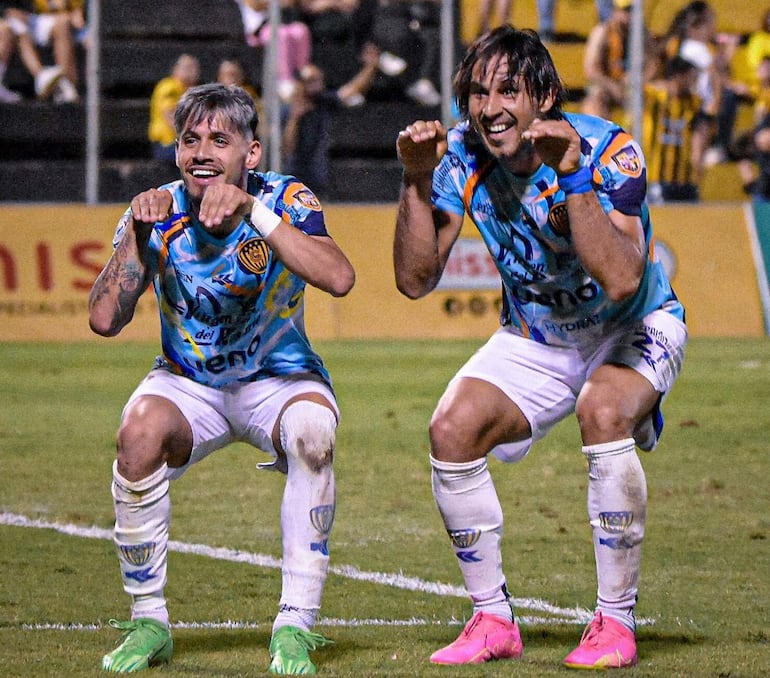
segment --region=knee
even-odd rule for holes
[[[336,440],[336,430],[337,422],[335,413],[324,405],[308,400],[299,400],[288,406],[281,417],[280,428],[280,436],[281,446],[287,458],[302,461],[312,472],[317,472],[333,463],[333,459]]]
[[[454,457],[461,451],[464,456],[470,453],[478,447],[478,440],[469,421],[467,426],[457,425],[461,418],[457,412],[453,414],[446,410],[439,408],[432,416],[429,427],[429,435],[431,447],[431,454],[437,459],[450,462],[458,460]],[[484,456],[480,454],[475,456]]]
[[[584,440],[594,440],[598,439],[611,440],[628,437],[633,429],[633,422],[623,414],[620,403],[617,398],[610,396],[605,396],[596,393],[592,394],[582,394],[576,403],[575,414]]]
[[[118,472],[128,480],[139,480],[158,469],[164,462],[173,467],[182,466],[189,454],[192,444],[192,437],[185,419],[180,421],[181,415],[171,403],[156,397],[142,397],[130,404],[125,410],[117,434],[117,458]]]
[[[456,436],[455,428],[451,419],[439,411],[435,411],[432,417],[429,426],[429,435],[431,446],[433,456],[438,459],[442,459],[441,450],[452,447]]]

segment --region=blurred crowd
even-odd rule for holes
[[[770,7],[757,28],[744,36],[720,32],[716,8],[706,0],[693,0],[678,10],[666,32],[658,35],[643,27],[643,146],[647,155],[651,201],[696,201],[707,168],[725,162],[736,162],[745,192],[758,200],[770,200]],[[323,193],[327,185],[327,159],[331,120],[336,108],[361,106],[365,101],[409,100],[420,106],[435,107],[442,103],[438,87],[441,0],[281,0],[277,32],[278,66],[276,89],[281,100],[284,160],[288,169]],[[10,89],[2,80],[14,55],[34,81],[34,97],[57,104],[78,103],[83,91],[78,55],[89,49],[86,0],[0,0],[0,103],[13,104],[28,95]],[[623,121],[628,94],[631,28],[634,0],[595,0],[596,22],[584,42],[584,98],[575,106],[585,113]],[[149,136],[154,158],[174,161],[174,136],[170,115],[184,91],[201,80],[200,64],[194,54],[180,54],[151,94]],[[272,40],[268,0],[230,0],[238,5],[245,43],[260,51]],[[478,35],[512,18],[514,0],[479,0]],[[237,59],[225,57],[215,78],[247,87],[259,104],[261,88]],[[537,0],[537,29],[544,42],[559,40],[554,26],[555,0]]]
[[[641,72],[643,87],[642,141],[648,164],[648,178],[651,202],[697,201],[705,172],[709,167],[729,161],[737,162],[745,191],[757,199],[768,199],[767,178],[763,178],[764,155],[768,149],[763,147],[764,130],[770,122],[770,4],[760,25],[746,36],[717,31],[719,18],[713,5],[706,0],[692,0],[677,12],[666,31],[658,36],[643,26],[644,61]],[[587,89],[580,108],[585,113],[615,118],[629,125],[622,112],[629,93],[630,44],[634,0],[613,0],[610,14],[594,27],[587,38],[584,65]],[[752,115],[741,117],[740,112],[749,109]]]

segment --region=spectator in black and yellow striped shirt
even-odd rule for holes
[[[703,168],[703,159],[710,133],[711,119],[703,113],[703,101],[695,92],[698,71],[696,65],[676,55],[665,64],[665,79],[648,83],[645,87],[642,145],[647,162],[648,198],[649,203],[677,201],[698,201]]]

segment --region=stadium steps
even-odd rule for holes
[[[761,27],[762,17],[767,8],[767,3],[754,0],[736,3],[732,0],[709,0],[717,15],[717,26],[719,31],[744,35]],[[587,37],[590,30],[598,20],[598,16],[594,0],[557,0],[555,8],[555,25],[558,38],[570,40]],[[676,13],[687,4],[687,0],[678,0],[674,2],[645,2],[645,17],[647,26],[657,34],[665,33]],[[461,26],[461,39],[467,43],[473,39],[478,28],[480,0],[460,0]],[[513,3],[510,21],[515,27],[537,29],[538,22],[536,4],[535,0],[519,1]]]
[[[0,106],[0,145],[4,150],[0,167],[5,179],[0,189],[0,201],[80,201],[84,199],[86,113],[82,104],[54,106],[43,102],[27,101],[18,104]],[[332,124],[330,156],[330,199],[343,202],[389,202],[397,199],[402,168],[396,159],[395,143],[398,132],[417,118],[435,118],[440,114],[438,109],[420,107],[410,102],[369,102],[360,107],[340,110]],[[102,168],[100,174],[100,202],[125,202],[139,191],[179,176],[174,168],[151,160],[146,133],[149,116],[147,99],[103,99],[100,116]]]

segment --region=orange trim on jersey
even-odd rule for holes
[[[522,333],[524,338],[531,339],[531,334],[529,328],[527,324],[515,306],[509,304],[509,306],[515,314],[519,321],[518,326]]]
[[[165,264],[168,259],[168,242],[173,239],[173,237],[185,228],[190,221],[189,216],[183,216],[173,222],[171,228],[160,236],[161,249],[159,255],[159,273],[162,274],[165,270]]]
[[[632,144],[633,138],[627,133],[623,132],[618,134],[609,146],[605,149],[600,158],[601,165],[608,165],[612,163],[619,168],[622,173],[632,177],[638,178],[642,172],[641,157],[638,171],[633,173],[620,168],[614,160],[614,156],[625,147]]]
[[[559,189],[558,184],[550,187],[545,191],[540,193],[539,198],[545,198],[554,194],[558,192]]]
[[[178,219],[172,223],[172,225],[168,230],[163,233],[163,240],[170,240],[181,230],[183,230],[190,221],[190,216],[183,216]]]
[[[466,210],[470,215],[470,208],[472,196],[476,188],[483,178],[487,175],[494,165],[494,161],[490,161],[476,172],[472,173],[468,178],[465,185],[463,193],[463,201]]]

